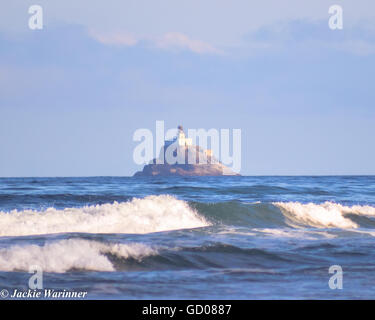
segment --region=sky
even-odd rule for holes
[[[308,175],[375,174],[375,4],[372,0],[309,0],[217,1],[173,0],[138,1],[59,0],[53,1],[3,0],[0,9],[0,177],[45,176],[127,176],[142,168],[133,161],[133,151],[138,143],[132,140],[136,129],[145,128],[155,132],[155,121],[164,120],[166,130],[181,124],[187,129],[242,129],[241,175]],[[43,7],[43,30],[30,30],[28,8],[35,3]],[[331,30],[328,25],[330,6],[335,4],[343,8],[343,30]]]

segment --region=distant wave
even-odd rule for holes
[[[42,201],[48,203],[54,203],[58,202],[67,203],[75,203],[73,202],[82,203],[107,203],[115,201],[126,201],[131,200],[132,196],[122,195],[117,195],[95,194],[82,194],[60,193],[36,194],[26,194],[21,193],[17,194],[0,194],[0,200],[7,200],[28,202],[29,201]]]
[[[149,196],[142,199],[136,198],[127,202],[88,206],[80,208],[67,208],[63,210],[58,210],[54,208],[49,208],[43,211],[38,211],[28,210],[20,211],[14,210],[8,213],[4,212],[0,212],[0,236],[17,236],[72,232],[85,233],[134,233],[138,234],[207,226],[210,224],[194,210],[186,202],[167,195]]]

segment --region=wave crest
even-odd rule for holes
[[[156,249],[141,243],[117,244],[108,244],[90,240],[78,239],[67,239],[45,244],[44,246],[33,245],[15,246],[0,249],[0,271],[29,271],[30,265],[36,265],[46,272],[50,272],[63,273],[72,270],[105,271],[115,271],[115,267],[107,256],[111,255],[126,259],[131,258],[140,260],[144,257],[152,255],[156,255],[158,251]]]
[[[137,198],[127,202],[98,205],[79,208],[67,208],[63,210],[58,210],[54,208],[49,208],[44,211],[38,211],[28,210],[20,211],[14,210],[8,213],[4,212],[0,212],[0,236],[19,236],[58,233],[78,232],[76,233],[134,233],[138,234],[208,226],[209,224],[204,218],[198,215],[196,211],[191,208],[187,202],[168,195],[161,195],[159,196],[150,196],[141,199]]]
[[[320,204],[316,204],[312,203],[304,204],[297,202],[275,202],[274,205],[280,208],[283,214],[287,219],[289,223],[293,226],[300,224],[316,227],[327,227],[342,228],[346,229],[351,228],[358,228],[358,224],[346,216],[350,215],[349,214],[361,216],[375,216],[375,207],[355,205],[356,206],[346,206],[331,202],[327,202]]]

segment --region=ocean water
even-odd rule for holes
[[[328,177],[230,177],[164,178],[97,177],[83,178],[0,178],[0,290],[27,290],[30,265],[38,265],[43,271],[43,287],[48,289],[86,291],[88,299],[374,299],[375,293],[375,176],[332,176]],[[343,271],[342,289],[331,289],[329,267],[339,265]]]

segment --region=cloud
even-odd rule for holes
[[[362,56],[371,55],[375,53],[375,31],[366,23],[344,26],[344,30],[330,30],[325,20],[312,21],[300,20],[295,20],[291,21],[285,21],[263,27],[246,35],[244,38],[245,43],[244,48],[249,48],[254,52],[260,53],[265,52],[276,52],[296,50],[308,52],[310,56],[313,51],[322,53],[326,53],[331,50],[348,53],[353,55]]]
[[[120,32],[112,33],[103,33],[97,32],[93,30],[89,30],[89,35],[100,43],[108,45],[129,46],[134,46],[138,43],[138,39],[136,39],[136,37],[129,33]]]
[[[103,33],[92,30],[89,30],[89,34],[92,38],[101,43],[106,45],[127,46],[135,46],[141,43],[141,42],[151,47],[155,47],[159,49],[170,51],[189,51],[198,54],[222,54],[223,52],[208,43],[199,40],[193,39],[182,33],[176,32],[168,32],[159,37],[141,36],[137,37],[132,34],[125,32],[119,32]]]
[[[163,49],[172,50],[188,50],[200,54],[222,54],[222,52],[209,44],[199,40],[192,39],[184,34],[176,32],[170,32],[163,35],[160,39],[156,40],[156,46]]]

